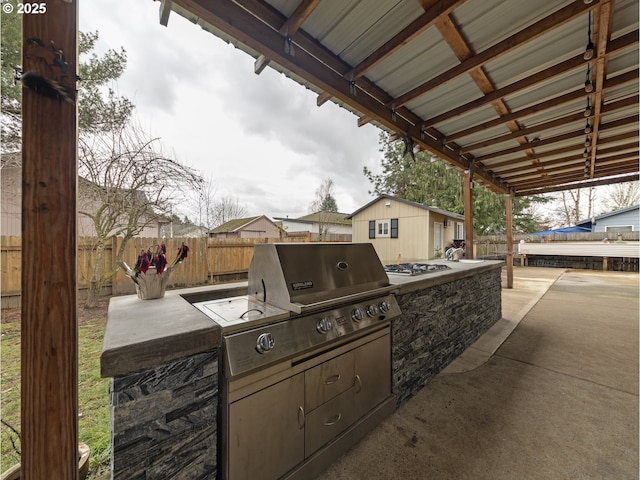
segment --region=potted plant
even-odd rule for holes
[[[166,247],[164,243],[158,244],[154,253],[150,246],[146,251],[142,249],[135,266],[132,270],[125,262],[119,262],[119,264],[124,270],[126,275],[132,279],[135,283],[138,297],[143,300],[162,298],[164,295],[169,275],[174,267],[188,257],[189,248],[183,241],[173,262],[169,265],[166,256]]]

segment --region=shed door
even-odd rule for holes
[[[440,253],[444,253],[443,248],[443,223],[434,222],[434,252],[439,251]]]

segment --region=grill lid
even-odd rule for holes
[[[248,283],[248,294],[256,300],[299,313],[343,299],[353,300],[389,286],[389,280],[382,264],[371,243],[322,243],[306,244],[261,244],[255,245],[253,258],[249,268]]]

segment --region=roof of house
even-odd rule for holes
[[[590,223],[594,220],[599,220],[617,215],[625,213],[631,211],[640,209],[640,204],[639,204],[621,209],[603,214],[576,222],[576,225],[581,225]]]
[[[316,223],[328,223],[346,225],[351,225],[350,217],[348,217],[349,214],[345,213],[325,211],[321,211],[319,212],[315,212],[298,218],[298,220]]]
[[[357,214],[366,209],[372,205],[383,199],[387,199],[396,201],[419,208],[423,209],[449,217],[457,219],[463,221],[465,216],[451,212],[416,202],[411,201],[398,197],[393,196],[388,194],[381,194],[376,198],[346,217],[350,219]]]
[[[226,233],[235,232],[240,229],[262,217],[267,218],[263,215],[261,216],[257,216],[245,218],[235,219],[230,220],[215,228],[211,230],[211,233]]]
[[[310,224],[317,223],[327,223],[343,225],[351,225],[349,214],[345,213],[322,211],[320,212],[316,212],[296,218],[280,217],[274,217],[274,220],[281,222],[286,221],[288,222]]]

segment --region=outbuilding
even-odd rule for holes
[[[371,242],[383,263],[396,263],[425,260],[442,257],[447,248],[456,240],[464,240],[464,216],[434,207],[386,194],[382,194],[347,217],[352,220],[353,242]]]

